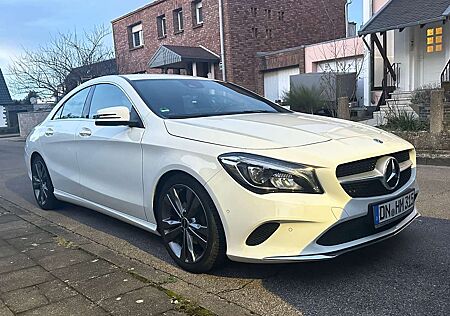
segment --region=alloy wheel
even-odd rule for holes
[[[195,263],[201,260],[207,250],[208,244],[208,220],[205,209],[201,201],[195,192],[186,185],[178,184],[172,186],[165,193],[163,197],[163,205],[161,215],[161,232],[170,249],[177,258],[186,263]]]
[[[49,177],[47,173],[46,169],[43,163],[38,160],[33,164],[32,175],[32,182],[34,194],[38,202],[41,206],[46,204],[47,200],[49,196]]]

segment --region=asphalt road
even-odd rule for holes
[[[259,265],[228,262],[223,268],[208,275],[192,275],[177,268],[167,254],[159,238],[129,225],[90,210],[67,204],[55,211],[45,213],[63,225],[78,233],[89,237],[117,251],[171,273],[182,280],[197,285],[200,291],[208,292],[245,307],[257,314],[266,315],[349,315],[448,315],[450,311],[450,168],[442,167],[418,166],[418,177],[421,190],[417,204],[423,216],[397,236],[381,243],[347,254],[333,260],[322,262],[281,265]],[[0,196],[37,213],[41,211],[36,208],[23,162],[23,143],[12,139],[0,139]]]

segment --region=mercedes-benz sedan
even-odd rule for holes
[[[419,215],[414,205],[417,194],[415,150],[409,143],[387,132],[348,121],[291,112],[249,91],[230,83],[175,75],[132,75],[102,77],[85,83],[68,94],[58,103],[45,121],[34,129],[27,139],[25,158],[37,203],[44,209],[54,209],[58,200],[74,203],[114,217],[154,233],[160,234],[171,257],[184,269],[194,272],[205,272],[218,265],[227,257],[233,260],[247,262],[294,262],[332,258],[344,252],[393,236],[413,221]]]

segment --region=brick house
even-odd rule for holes
[[[324,1],[310,0],[273,0],[269,1],[251,0],[157,0],[151,3],[112,21],[115,49],[119,73],[178,73],[226,79],[264,95],[264,72],[276,68],[296,67],[299,72],[304,72],[303,52],[293,48],[337,38],[345,37],[346,30],[345,11],[346,0],[328,0]]]

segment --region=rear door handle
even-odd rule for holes
[[[45,133],[45,136],[50,136],[54,135],[54,130],[52,128],[48,128]]]
[[[88,137],[92,135],[92,131],[90,129],[86,128],[82,128],[80,132],[79,133],[80,136],[83,137]]]

